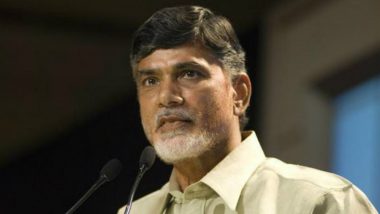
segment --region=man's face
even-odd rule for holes
[[[220,62],[207,51],[199,46],[191,44],[187,44],[170,49],[158,49],[140,61],[136,66],[135,70],[142,123],[147,138],[155,148],[159,156],[167,163],[174,163],[186,159],[195,158],[216,147],[228,142],[233,124],[238,124],[238,117],[233,112],[233,104],[234,90],[231,84],[230,78],[227,73],[223,71]]]

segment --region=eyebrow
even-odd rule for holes
[[[189,62],[184,62],[176,64],[175,67],[176,69],[181,70],[179,69],[191,68],[195,68],[202,69],[202,70],[206,68],[202,65],[196,62],[192,61],[187,61]]]
[[[183,62],[175,64],[174,66],[174,70],[182,70],[188,68],[194,68],[204,70],[205,68],[204,66],[194,61],[186,61],[188,62]],[[145,76],[154,75],[158,73],[160,69],[151,68],[153,69],[147,68],[149,69],[141,69],[136,71],[136,79],[140,78],[143,76]]]
[[[142,77],[142,76],[146,76],[153,75],[157,73],[157,69],[140,69],[142,70],[137,70],[135,74],[135,79],[138,79]]]

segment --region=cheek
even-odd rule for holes
[[[147,118],[149,118],[149,112],[147,112],[147,108],[146,108],[142,105],[141,104],[140,110],[140,114],[141,120],[144,126],[145,126],[148,121],[147,122]]]
[[[138,100],[140,108],[140,114],[142,118],[142,119],[146,119],[148,117],[153,114],[154,100],[154,96],[153,98],[150,94],[144,93],[139,92],[138,95]]]
[[[149,102],[149,100],[145,99],[139,97],[140,113],[141,121],[145,132],[148,134],[151,132],[152,127],[154,127],[154,116],[153,107],[152,103]]]
[[[214,123],[218,123],[222,122],[225,118],[229,118],[229,116],[233,114],[233,107],[230,103],[231,97],[226,90],[222,88],[214,89],[214,90],[210,89],[201,91],[195,102],[199,109],[197,109],[198,112],[203,121],[208,123],[212,122]]]

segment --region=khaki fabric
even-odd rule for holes
[[[265,157],[254,131],[243,133],[243,142],[228,155],[198,182],[188,186],[184,192],[180,191],[173,172],[171,176],[169,182],[160,189],[134,202],[130,213],[135,214],[200,214],[204,213],[211,214],[230,214],[234,213],[243,214],[300,214],[311,213],[315,214],[326,213],[330,214],[341,213],[356,214],[377,213],[374,207],[360,190],[347,180],[334,174],[306,167],[284,163],[278,159]],[[125,207],[119,210],[118,214],[123,214]]]

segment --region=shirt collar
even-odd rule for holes
[[[246,137],[242,143],[229,154],[208,173],[201,181],[211,187],[226,203],[230,209],[235,210],[242,190],[248,180],[252,174],[265,159],[264,153],[259,143],[255,133],[252,131],[247,132],[242,132],[243,138]]]
[[[242,132],[243,142],[229,154],[201,179],[201,182],[207,185],[211,188],[224,200],[231,210],[235,210],[242,190],[248,180],[252,174],[265,159],[265,156],[254,131],[245,131],[247,132]],[[179,189],[173,171],[169,181],[169,190]]]

